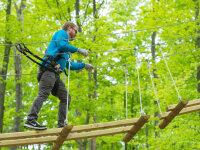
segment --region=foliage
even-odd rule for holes
[[[89,123],[100,122],[107,122],[117,120],[126,119],[125,96],[125,64],[127,64],[128,74],[127,73],[128,101],[128,118],[138,118],[140,114],[140,97],[138,81],[137,65],[139,73],[141,90],[142,105],[146,114],[151,114],[151,120],[127,145],[127,149],[199,149],[199,130],[200,126],[199,121],[199,113],[197,112],[175,118],[163,131],[154,126],[154,121],[159,119],[153,114],[160,109],[153,103],[156,99],[149,72],[145,60],[149,59],[151,75],[153,73],[153,69],[157,69],[155,73],[159,76],[153,80],[156,85],[156,89],[162,112],[164,112],[166,106],[179,102],[177,93],[165,63],[159,50],[160,48],[164,55],[182,99],[187,99],[191,100],[199,98],[196,75],[199,64],[199,50],[192,51],[195,47],[195,42],[200,26],[197,25],[198,21],[193,21],[198,3],[194,1],[168,0],[155,0],[143,1],[125,0],[97,1],[98,14],[98,18],[93,18],[93,6],[92,1],[80,0],[80,16],[79,21],[83,30],[71,44],[75,46],[87,49],[91,49],[92,52],[88,58],[75,54],[72,55],[73,60],[81,60],[84,62],[91,62],[97,68],[97,88],[92,74],[90,81],[88,71],[84,70],[77,72],[75,71],[70,73],[70,93],[72,100],[68,116],[69,124],[78,125],[86,124],[87,113],[89,112],[90,118]],[[24,18],[24,22],[18,22],[14,2],[20,5],[20,0],[15,0],[12,4],[11,22],[6,22],[5,17],[6,1],[0,2],[0,13],[1,17],[0,26],[1,30],[0,35],[1,42],[0,49],[0,55],[3,56],[5,47],[4,42],[6,30],[6,24],[9,24],[9,37],[13,43],[21,42],[26,43],[29,49],[34,53],[42,57],[54,32],[61,29],[62,24],[68,21],[77,22],[75,14],[76,9],[74,0],[70,1],[31,0],[26,2],[26,8],[23,12]],[[37,68],[38,66],[22,55],[22,66],[23,102],[23,110],[21,114],[24,123],[28,112],[34,99],[37,95],[38,85],[36,78]],[[13,52],[11,52],[8,74],[10,75],[6,81],[7,85],[6,90],[4,126],[4,132],[12,132],[14,127],[13,117],[16,115],[15,110],[15,93],[14,62]],[[59,101],[56,97],[50,96],[45,103],[40,112],[40,116],[38,121],[51,128],[57,128],[57,114]],[[100,137],[96,139],[97,149],[124,149],[125,144],[121,142],[124,134],[118,135]],[[156,62],[152,62],[151,46],[152,40],[151,35],[156,30],[156,42],[161,44],[156,46]],[[76,149],[79,143],[74,141],[64,143],[63,148]],[[49,149],[52,144],[43,144],[43,149]],[[97,98],[88,98],[93,96],[95,90],[97,93]],[[67,79],[61,74],[61,79],[65,80],[67,86]],[[97,120],[92,120],[95,115]],[[1,63],[4,57],[0,57]],[[159,132],[156,138],[155,132]],[[30,145],[29,149],[34,148]]]

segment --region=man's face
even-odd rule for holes
[[[70,27],[69,27],[67,32],[69,37],[69,41],[73,41],[73,40],[77,35],[78,30],[75,26],[74,28]]]

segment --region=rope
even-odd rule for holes
[[[150,65],[147,59],[146,61],[147,63],[147,67],[149,71],[149,73],[151,80],[154,91],[155,94],[158,107],[159,107],[160,113],[162,113],[161,110],[159,102],[155,88],[153,80],[153,77],[150,71]]]
[[[141,109],[140,116],[145,115],[145,112],[143,111],[142,104],[141,92],[140,83],[139,70],[139,63],[138,59],[139,61],[138,57],[138,53],[136,53],[136,59],[137,65],[136,69],[137,67],[138,81],[139,91],[140,99],[140,103]]]
[[[125,81],[126,93],[125,98],[126,96],[126,119],[128,119],[128,115],[127,106],[127,73],[128,75],[127,65],[125,63]]]
[[[195,48],[197,49],[194,49],[186,51],[176,53],[167,55],[164,57],[168,57],[178,55],[183,53],[195,51],[200,50],[200,48]],[[117,67],[121,67],[125,65],[123,64],[119,65],[115,65],[109,66],[98,66],[94,68],[100,68],[98,69],[103,68],[108,68]],[[16,74],[4,75],[0,75],[0,77],[3,76],[1,77],[6,76],[14,76],[23,75],[27,75],[38,74],[36,73],[31,73],[29,74]],[[134,65],[138,63],[131,63],[129,64],[125,64],[128,66]],[[146,60],[144,61],[137,61],[140,63],[146,62]],[[162,57],[157,56],[159,57],[155,58],[156,59],[160,58]],[[152,59],[147,59],[150,60]]]
[[[164,61],[169,72],[172,80],[174,84],[175,88],[177,92],[179,101],[181,101],[181,97],[177,88],[174,80],[170,70],[166,61],[164,57],[164,54],[162,52],[161,47],[159,50],[162,55],[162,57]]]
[[[72,39],[76,39],[91,38],[104,36],[115,35],[120,34],[124,34],[138,32],[148,30],[156,29],[166,27],[172,26],[179,25],[187,23],[200,21],[200,20],[192,20],[190,21],[184,22],[173,24],[166,25],[162,26],[155,27],[142,29],[138,30],[129,31],[123,32],[113,33],[101,35],[97,35],[85,37],[74,38]],[[29,45],[31,44],[44,43],[58,41],[66,40],[67,39],[64,39],[60,40],[54,40],[50,41],[38,42],[30,43],[26,43],[24,44],[29,44]],[[13,46],[15,44],[0,44],[0,46],[4,46],[9,45]]]
[[[68,70],[68,86],[67,99],[67,106],[66,119],[67,124],[68,122],[68,108],[69,102],[68,104],[69,96],[69,83],[70,79],[69,81],[70,77],[70,73],[71,61],[71,56],[70,51],[68,55],[69,55],[68,61],[69,65]]]
[[[127,51],[131,51],[135,49],[120,49],[122,50],[118,49],[112,49],[114,50],[102,51],[92,51],[89,53],[99,53],[108,52],[112,52]],[[159,45],[163,45],[169,43],[174,42],[178,40],[189,38],[198,36],[200,35],[192,35],[194,36],[190,36],[179,38],[175,40],[165,42],[161,43],[154,44],[153,46]],[[153,45],[146,46],[142,45],[138,47],[138,51],[140,49],[148,48],[152,46]],[[17,55],[10,55],[8,56],[0,56],[1,57],[14,57]],[[64,54],[66,53],[58,53],[54,54],[47,54],[49,55],[53,55]],[[33,54],[36,56],[40,56],[40,55],[44,56],[44,54]],[[176,45],[174,46],[180,45],[185,43],[185,42],[183,43],[179,43]],[[142,53],[146,54],[146,52],[139,52]],[[19,55],[22,56],[26,56],[24,55]],[[33,56],[31,55],[26,55],[29,56]]]
[[[148,48],[152,46],[163,45],[168,43],[175,42],[175,41],[184,39],[194,37],[200,36],[200,35],[194,35],[190,36],[187,36],[179,38],[175,40],[165,42],[159,43],[152,45],[146,46],[144,45],[138,46],[138,50],[141,49]],[[89,53],[99,53],[108,52],[112,52],[127,51],[135,50],[131,48],[126,48],[128,49],[123,49],[119,50],[121,49],[116,49],[104,51],[92,51]],[[1,57],[15,57],[15,55],[10,55],[8,56],[0,56]],[[180,45],[186,43],[185,40],[183,43],[179,43],[174,46]],[[33,54],[38,56],[42,55],[42,56],[45,54]],[[55,54],[47,54],[50,55],[57,55],[57,53]],[[147,53],[145,52],[139,52],[142,53]],[[61,54],[66,54],[64,53],[58,53]],[[29,55],[27,56],[31,56],[33,55]],[[3,50],[5,49],[0,49]],[[25,55],[20,55],[23,56]]]

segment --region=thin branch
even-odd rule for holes
[[[83,21],[81,24],[83,25],[86,19],[87,12],[90,2],[90,0],[89,0],[87,5],[86,8]]]

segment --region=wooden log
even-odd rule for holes
[[[200,105],[200,99],[195,99],[197,100],[188,101],[188,104],[184,107],[190,107],[196,105]],[[171,105],[166,107],[166,111],[170,111],[174,109],[175,108],[177,104],[173,104],[175,105]]]
[[[32,138],[26,139],[10,140],[0,141],[0,147],[5,147],[20,146],[27,145],[36,144],[51,143],[55,141],[57,137],[55,136],[51,137],[46,137]]]
[[[53,145],[52,150],[59,150],[65,140],[65,139],[68,135],[72,129],[74,127],[71,125],[70,125],[63,127],[63,128],[61,132],[57,138]]]
[[[173,119],[174,117],[178,115],[181,110],[187,105],[188,101],[182,101],[176,105],[175,109],[168,114],[168,115],[159,126],[160,129],[164,129]]]
[[[143,125],[149,121],[150,115],[148,115],[140,117],[138,121],[131,129],[128,133],[123,139],[124,142],[129,142],[133,137],[143,126]]]
[[[82,139],[89,138],[98,137],[108,135],[110,135],[124,133],[128,132],[132,127],[133,126],[129,126],[127,127],[122,127],[110,129],[94,131],[89,132],[77,133],[70,133],[65,140],[67,141],[72,140]],[[32,138],[26,139],[10,140],[0,141],[0,147],[20,146],[25,145],[38,144],[47,143],[51,143],[56,141],[57,137],[58,136],[53,136],[51,137],[46,137]]]
[[[73,127],[71,132],[78,132],[94,130],[104,129],[108,128],[112,128],[116,127],[132,125],[136,123],[139,119],[140,118],[132,118],[134,119],[129,119],[116,121],[100,123],[85,125],[75,126]],[[48,136],[57,135],[61,132],[62,128],[58,128],[56,129],[38,130],[23,132],[8,133],[0,134],[0,140],[4,140],[19,139],[35,137]]]
[[[66,140],[68,140],[66,141],[70,140],[84,139],[98,137],[102,136],[111,135],[117,134],[124,133],[128,132],[132,127],[133,126],[129,126],[127,127],[122,127],[110,129],[95,131],[88,132],[78,133],[75,134],[75,133],[70,134],[67,138]]]
[[[178,115],[181,115],[193,112],[198,111],[200,111],[200,105],[197,105],[193,106],[184,108],[180,111]],[[170,112],[165,112],[167,113],[163,113],[159,115],[159,117],[160,119],[164,119],[168,116]]]

